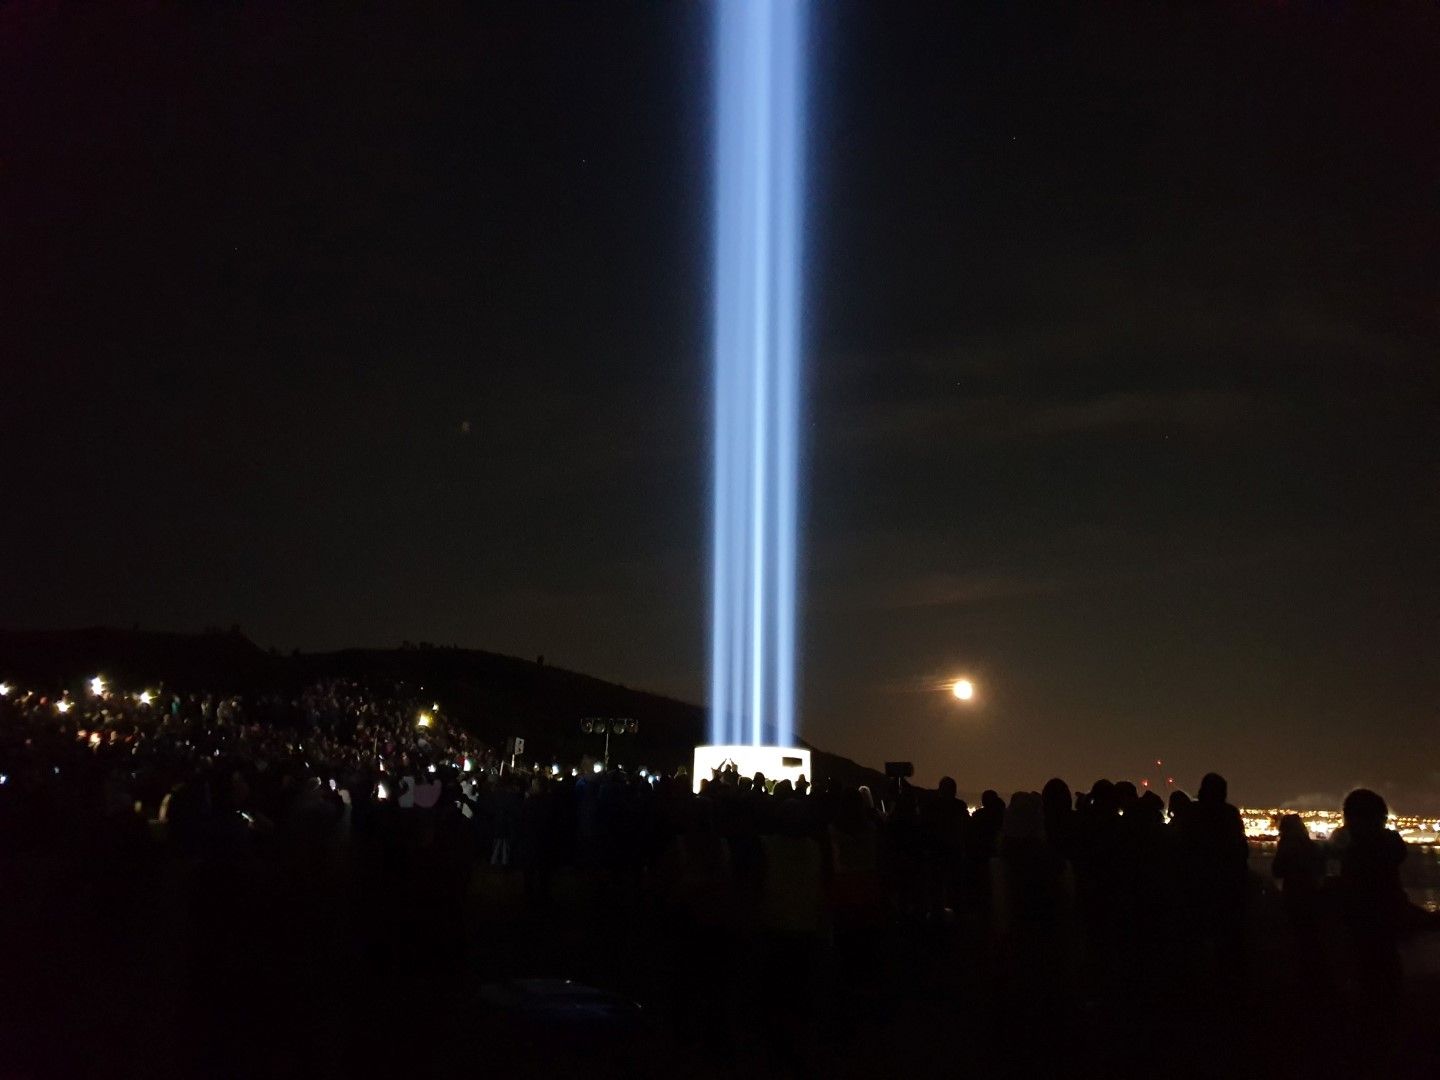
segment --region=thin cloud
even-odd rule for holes
[[[1035,400],[1009,396],[961,397],[901,401],[869,408],[839,427],[842,442],[918,449],[951,444],[957,438],[988,442],[1020,442],[1128,429],[1198,432],[1222,430],[1255,413],[1258,406],[1252,398],[1239,393],[1208,391],[1114,393],[1073,400]]]
[[[1048,578],[1002,575],[984,575],[972,576],[946,572],[931,572],[828,589],[818,605],[824,610],[908,610],[938,607],[968,606],[998,600],[1049,594],[1081,586]]]

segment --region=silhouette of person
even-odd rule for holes
[[[1364,987],[1380,1001],[1392,1001],[1400,989],[1401,971],[1397,942],[1400,925],[1407,903],[1398,871],[1408,852],[1398,832],[1387,828],[1389,809],[1381,795],[1367,789],[1357,789],[1347,795],[1343,804],[1344,827],[1337,831],[1334,843],[1339,853],[1341,913],[1355,957],[1357,973]]]
[[[1306,922],[1313,921],[1315,904],[1324,874],[1325,860],[1323,853],[1309,834],[1301,818],[1296,814],[1285,814],[1279,822],[1277,850],[1272,865],[1272,874],[1280,883],[1288,917]]]
[[[1152,791],[1147,790],[1139,798],[1135,810],[1140,819],[1147,824],[1163,825],[1165,816],[1165,802],[1159,795]]]
[[[1325,872],[1325,855],[1317,843],[1311,838],[1301,818],[1295,814],[1286,814],[1280,819],[1278,843],[1271,873],[1280,882],[1282,905],[1302,975],[1311,985],[1325,978],[1321,937],[1319,933],[1319,908],[1322,884]]]
[[[957,797],[957,786],[953,778],[943,777],[934,796],[922,806],[922,821],[928,876],[928,907],[931,914],[941,915],[949,905],[960,880],[960,866],[964,845],[964,832],[967,821],[964,805]]]
[[[1178,829],[1180,821],[1193,805],[1193,801],[1185,791],[1176,789],[1170,793],[1168,804],[1168,824],[1174,826]]]
[[[1006,804],[996,791],[988,789],[982,793],[980,805],[972,818],[971,834],[975,850],[975,857],[979,859],[988,859],[994,854],[1004,818]]]
[[[1072,807],[1072,793],[1065,781],[1057,777],[1046,782],[1041,793],[1044,827],[1046,839],[1052,850],[1062,857],[1068,858],[1072,855],[1076,837],[1075,811]]]
[[[1248,857],[1248,844],[1238,810],[1227,801],[1228,785],[1221,775],[1211,772],[1202,779],[1197,800],[1180,819],[1183,870],[1191,888],[1190,903],[1193,927],[1202,941],[1214,946],[1217,972],[1222,978],[1237,979],[1244,973],[1242,939]]]

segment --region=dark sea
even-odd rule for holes
[[[1440,846],[1408,844],[1406,858],[1401,871],[1402,882],[1411,901],[1433,912],[1440,911]],[[1251,869],[1268,882],[1272,880],[1270,869],[1276,846],[1274,841],[1251,841]],[[1329,874],[1338,874],[1338,865],[1333,859],[1329,865]]]

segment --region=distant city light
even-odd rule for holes
[[[56,702],[56,706],[57,711],[63,714],[69,712],[73,703],[66,699],[62,699]]]
[[[7,682],[0,682],[0,696],[9,696],[13,689],[12,685]]]
[[[602,762],[596,761],[593,766],[593,772],[596,774],[603,772],[604,767]]]
[[[1344,825],[1343,812],[1337,809],[1310,809],[1278,808],[1260,809],[1240,808],[1239,812],[1246,835],[1251,841],[1272,842],[1278,840],[1278,822],[1282,816],[1293,813],[1300,817],[1306,829],[1317,840],[1328,840]],[[1435,843],[1435,834],[1440,832],[1440,819],[1414,815],[1391,814],[1389,824],[1405,842],[1430,845]]]
[[[971,680],[964,678],[959,678],[953,683],[951,689],[953,695],[957,700],[968,701],[973,699],[975,692],[975,687]]]
[[[89,680],[89,689],[91,694],[98,696],[103,695],[106,689],[106,683],[102,675],[96,675]]]
[[[139,693],[139,700],[141,704],[149,706],[153,701],[153,696],[151,692],[146,690]]]
[[[417,723],[420,728],[429,728],[432,724],[433,718],[429,713],[421,712],[418,717]]]

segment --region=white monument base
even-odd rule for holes
[[[813,783],[811,768],[811,754],[808,749],[745,745],[709,745],[695,747],[692,788],[695,793],[699,793],[701,781],[712,778],[714,770],[733,764],[740,775],[748,776],[761,771],[768,781],[790,780],[793,786],[801,777]]]

